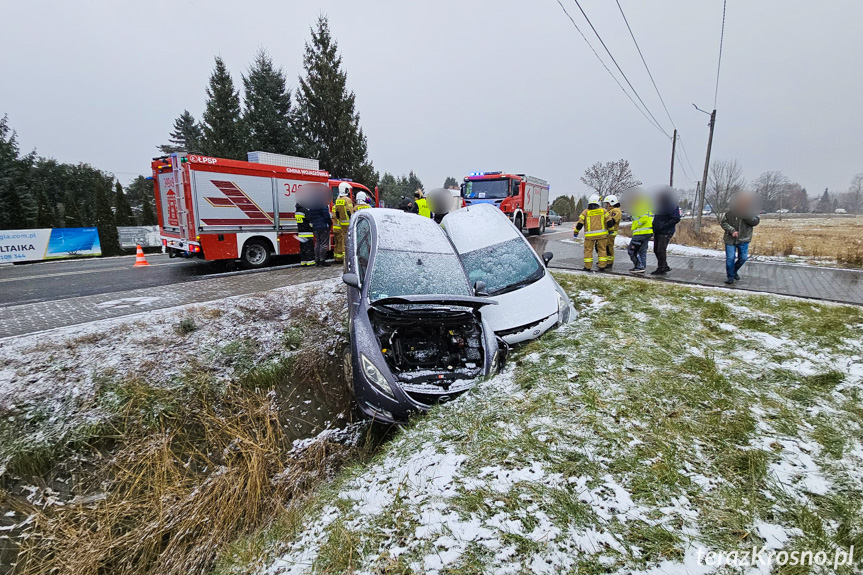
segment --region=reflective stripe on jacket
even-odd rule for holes
[[[585,238],[594,238],[605,237],[609,234],[606,225],[606,211],[602,208],[596,208],[594,209],[585,209],[579,217],[579,222],[582,223],[585,229]]]
[[[363,203],[360,203],[355,206],[355,210],[358,210],[370,208],[371,206],[368,205]]]
[[[431,212],[429,207],[425,198],[420,198],[414,201],[416,205],[418,210],[418,215],[429,218],[431,217]]]
[[[652,229],[654,213],[648,211],[633,220],[632,225],[632,236],[653,235],[653,227]]]
[[[334,223],[334,227],[339,225],[348,227],[350,218],[354,210],[353,202],[348,198],[341,197],[336,199],[333,207]]]

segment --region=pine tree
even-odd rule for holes
[[[827,188],[825,188],[824,192],[818,202],[817,201],[815,212],[824,213],[830,213],[832,206],[832,201],[829,192]]]
[[[380,197],[388,207],[398,207],[401,202],[401,194],[398,185],[397,179],[390,173],[384,173],[379,182],[379,191]]]
[[[240,103],[239,92],[235,90],[233,81],[222,59],[218,55],[215,59],[215,68],[209,79],[209,85],[206,91],[208,97],[203,118],[203,152],[211,156],[233,159],[246,159],[240,113]]]
[[[459,184],[455,177],[447,177],[444,182],[443,187],[447,189],[453,188],[458,188]]]
[[[292,125],[293,121],[291,93],[287,86],[286,77],[281,68],[275,68],[267,51],[262,48],[258,52],[247,76],[243,76],[244,94],[244,108],[243,123],[247,136],[247,142],[249,150],[265,151],[296,156],[296,144]]]
[[[165,154],[169,154],[182,151],[189,152],[201,152],[201,147],[203,139],[203,130],[200,124],[198,124],[193,116],[188,110],[185,110],[174,122],[174,127],[170,135],[168,144],[158,146],[159,150]]]
[[[150,200],[145,200],[143,204],[140,219],[141,225],[147,226],[158,225],[157,217],[154,211],[153,202]]]
[[[54,207],[44,192],[39,192],[37,195],[37,206],[36,227],[40,229],[57,227]]]
[[[297,127],[300,147],[304,155],[319,159],[321,167],[338,177],[350,177],[369,186],[368,179],[377,177],[373,167],[368,159],[366,138],[359,124],[359,115],[355,109],[355,95],[346,88],[346,74],[341,68],[341,57],[336,43],[331,36],[326,16],[319,16],[316,28],[311,30],[311,42],[306,42],[304,59],[305,77],[299,78]]]
[[[114,212],[115,216],[115,222],[118,227],[123,226],[134,226],[136,225],[134,216],[130,205],[123,190],[123,188],[119,181],[115,185],[115,208]]]
[[[413,193],[417,190],[423,190],[424,187],[421,181],[416,174],[411,170],[407,179],[407,190],[413,197]]]
[[[19,157],[19,150],[16,133],[8,126],[8,117],[4,115],[0,120],[0,229],[20,229],[28,227],[25,200],[22,196],[24,189],[22,184],[23,174],[26,168]]]
[[[82,227],[83,225],[74,196],[71,192],[67,192],[64,201],[64,227],[71,228]]]
[[[94,222],[99,234],[102,256],[109,256],[120,255],[122,252],[119,242],[119,237],[114,215],[111,210],[110,193],[110,185],[106,183],[101,185],[97,185],[94,191]]]

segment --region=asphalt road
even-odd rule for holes
[[[162,254],[146,255],[149,266],[134,268],[135,256],[52,261],[18,265],[0,265],[0,307],[59,300],[76,297],[120,292],[143,288],[174,285],[227,273],[242,274],[251,272],[238,270],[234,262],[206,262],[196,259],[171,259]],[[272,270],[299,262],[296,257],[275,258],[276,265],[259,271]],[[548,229],[546,236],[561,230],[560,226],[555,230]]]
[[[223,262],[206,262],[190,259],[170,259],[167,255],[154,254],[146,256],[150,266],[134,268],[135,257],[98,258],[44,262],[21,265],[0,265],[0,308],[23,304],[58,300],[75,297],[118,292],[142,288],[179,284],[232,271],[234,265]],[[289,259],[276,262],[280,264],[291,263]]]

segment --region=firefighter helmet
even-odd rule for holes
[[[600,202],[600,197],[599,195],[594,193],[588,199],[588,203],[591,204],[599,204]]]
[[[356,194],[356,201],[359,203],[363,203],[363,204],[367,203],[368,199],[367,195],[363,192],[362,191]]]
[[[619,201],[616,195],[612,194],[606,196],[605,201],[611,205],[619,204]]]
[[[341,182],[338,187],[339,193],[339,197],[344,197],[348,196],[350,191],[352,188],[350,184],[346,182]]]

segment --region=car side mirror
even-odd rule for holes
[[[358,274],[354,273],[344,273],[342,277],[343,282],[347,285],[351,287],[358,288],[360,287],[360,280]]]
[[[547,251],[542,254],[542,259],[545,265],[545,267],[548,267],[549,262],[551,261],[553,257],[553,253]]]
[[[480,280],[474,283],[474,292],[475,296],[482,297],[489,295],[487,291],[487,286],[486,282]]]

